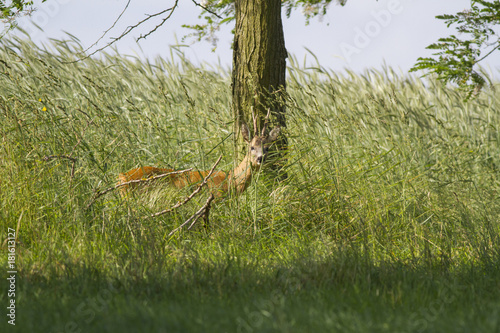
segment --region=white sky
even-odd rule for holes
[[[332,4],[329,8],[327,15],[320,20],[316,18],[306,27],[304,18],[300,12],[295,12],[290,19],[284,18],[284,30],[287,50],[302,63],[306,59],[307,66],[315,64],[315,60],[306,49],[315,54],[321,66],[337,71],[341,71],[346,68],[360,73],[367,68],[382,68],[383,64],[406,72],[420,56],[428,56],[432,53],[424,48],[439,38],[455,33],[454,29],[448,29],[441,20],[434,19],[437,14],[454,13],[470,7],[470,0],[348,0],[344,7]],[[126,0],[49,0],[41,5],[39,0],[34,2],[39,9],[29,18],[21,18],[19,23],[36,43],[46,43],[51,38],[62,39],[67,32],[79,38],[83,46],[90,46],[111,26],[126,4]],[[181,43],[181,38],[190,32],[181,25],[197,23],[200,10],[191,0],[180,0],[180,5],[169,21],[155,33],[137,44],[134,39],[147,32],[159,22],[158,20],[133,32],[130,37],[122,39],[115,45],[121,54],[138,54],[144,57],[154,58],[158,56],[170,58],[170,46]],[[217,49],[212,53],[212,45],[207,42],[198,42],[182,48],[186,56],[193,62],[221,63],[229,68],[232,59],[231,40],[232,24],[222,29],[218,34],[219,40]],[[97,45],[102,46],[113,37],[118,37],[127,25],[132,25],[145,18],[145,14],[153,14],[169,7],[173,4],[173,0],[133,0],[117,26]],[[500,51],[483,61],[483,65],[490,68],[496,77],[500,77]],[[36,23],[43,31],[35,28],[32,22]]]

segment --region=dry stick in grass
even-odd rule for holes
[[[98,192],[86,207],[87,210],[99,197],[100,197],[106,194],[111,191],[115,190],[123,186],[124,186],[135,183],[144,183],[153,181],[175,174],[179,174],[184,173],[190,171],[194,168],[190,168],[184,170],[176,171],[158,175],[150,178],[144,179],[133,180],[126,182],[118,184],[112,187],[102,191]]]
[[[176,204],[170,208],[153,214],[149,216],[143,217],[146,218],[159,216],[172,211],[177,208],[183,205],[192,199],[195,195],[199,193],[204,185],[205,185],[219,163],[222,158],[222,154],[215,163],[212,168],[204,179],[192,193],[182,201],[180,201]]]
[[[194,220],[187,229],[189,230],[193,227],[200,217],[204,214],[207,219],[208,219],[208,213],[210,209],[210,205],[215,196],[211,192],[205,204],[192,216],[182,224],[178,227],[171,231],[168,236],[169,237],[189,223],[194,219]]]

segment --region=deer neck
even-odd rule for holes
[[[237,189],[235,193],[240,194],[245,191],[245,190],[250,183],[252,175],[252,164],[250,160],[250,156],[247,154],[243,160],[235,169],[230,172],[230,180],[229,180],[231,188]]]

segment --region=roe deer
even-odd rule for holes
[[[251,181],[252,173],[259,170],[267,154],[267,145],[276,140],[280,131],[279,127],[274,128],[268,135],[265,134],[266,128],[266,121],[259,136],[255,125],[254,138],[250,138],[250,132],[248,126],[243,123],[241,127],[242,136],[248,144],[248,150],[246,155],[243,160],[235,169],[228,172],[219,171],[215,171],[208,180],[207,185],[215,196],[220,197],[230,189],[235,189],[237,194],[243,193]],[[159,168],[148,166],[133,169],[125,173],[119,173],[119,184],[134,180],[145,179],[157,175],[173,172],[173,169]],[[169,182],[178,189],[200,182],[208,175],[209,171],[190,171],[179,174],[173,174],[168,176]],[[126,193],[126,189],[129,185],[122,186],[122,194]]]

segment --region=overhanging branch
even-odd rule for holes
[[[123,31],[121,35],[115,38],[112,38],[112,41],[85,56],[72,61],[61,61],[65,64],[75,63],[87,59],[101,51],[109,47],[129,34],[141,25],[153,18],[159,16],[168,12],[170,12],[167,17],[162,20],[162,22],[145,35],[141,35],[137,40],[138,41],[141,39],[145,38],[155,31],[165,23],[172,15],[175,10],[178,6],[179,0],[176,0],[173,6],[167,9],[161,11],[157,13],[149,15],[148,13],[146,18],[138,22],[137,24],[129,26]],[[102,36],[93,44],[88,48],[81,53],[84,53],[97,44],[116,24],[120,19],[130,4],[130,0],[129,0],[127,4],[119,16],[114,22],[112,26],[104,32]]]

